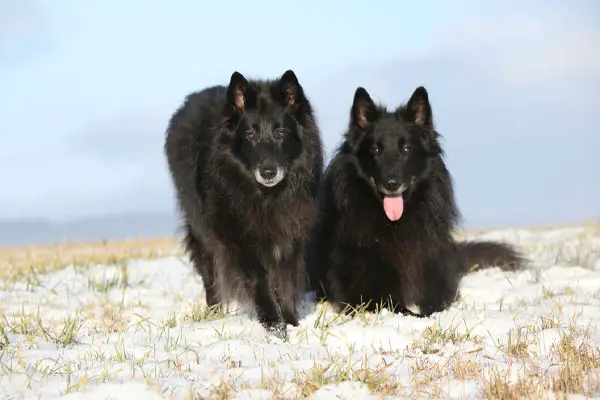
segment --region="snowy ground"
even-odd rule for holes
[[[378,315],[358,312],[352,317],[339,317],[309,299],[303,303],[301,326],[290,330],[289,344],[267,336],[258,322],[245,312],[219,316],[204,309],[202,284],[182,258],[174,257],[106,266],[70,267],[40,276],[31,271],[27,276],[0,283],[0,398],[135,399],[190,398],[309,398],[313,399],[454,398],[549,398],[551,393],[564,392],[600,398],[600,230],[597,224],[578,227],[541,230],[500,230],[477,236],[504,240],[522,245],[534,263],[529,270],[507,274],[495,269],[473,273],[462,281],[462,299],[447,311],[424,319],[382,313]]]

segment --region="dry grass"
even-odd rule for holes
[[[537,379],[533,376],[527,373],[524,377],[520,377],[513,383],[509,383],[509,379],[506,373],[502,373],[496,368],[491,368],[488,379],[484,379],[483,392],[484,397],[491,400],[510,400],[533,399],[547,399],[547,387],[545,387],[541,379]]]
[[[522,329],[518,329],[509,331],[508,345],[506,346],[505,353],[510,356],[524,361],[529,360],[531,355],[529,351],[529,343]]]
[[[7,247],[0,247],[0,278],[5,279],[22,275],[32,271],[41,274],[57,270],[69,265],[80,266],[85,266],[97,264],[118,264],[133,259],[149,259],[181,253],[179,238],[164,238],[146,239],[140,238],[121,241],[105,241],[86,243],[65,243],[54,245],[38,245]]]
[[[600,349],[591,347],[590,345],[584,342],[577,343],[577,339],[572,335],[568,335],[563,337],[555,348],[555,352],[558,359],[558,374],[551,380],[552,388],[555,392],[586,394],[596,390],[600,390],[598,383],[600,376]],[[589,388],[586,389],[585,382],[587,376]]]
[[[402,386],[400,384],[388,370],[389,365],[382,363],[374,367],[368,367],[365,363],[361,365],[354,365],[347,361],[342,359],[338,359],[324,365],[315,364],[311,370],[297,374],[293,381],[297,388],[299,388],[299,398],[305,398],[310,396],[316,391],[327,384],[348,381],[357,381],[367,386],[371,393],[383,395],[392,395],[397,393]]]
[[[295,372],[293,377],[282,378],[276,370],[264,375],[258,389],[269,393],[269,398],[278,399],[304,399],[311,396],[317,391],[327,385],[351,381],[359,383],[365,387],[372,393],[380,397],[405,393],[410,388],[405,388],[394,375],[392,365],[384,362],[374,366],[367,366],[365,362],[353,362],[343,357],[332,357],[329,362],[319,364],[315,363],[312,368],[303,371]],[[197,396],[202,399],[232,399],[242,390],[252,388],[249,384],[242,379],[233,377],[228,379],[223,379],[216,385],[212,387],[207,396]],[[191,393],[190,398],[195,397]]]
[[[585,396],[597,395],[600,390],[600,349],[592,346],[587,342],[591,333],[572,326],[570,332],[562,336],[561,340],[553,347],[551,356],[554,361],[552,367],[547,371],[540,370],[534,363],[524,364],[526,366],[516,379],[510,379],[508,371],[501,372],[497,367],[489,368],[488,376],[483,378],[483,392],[486,398],[493,399],[519,399],[526,398],[537,399],[548,398],[551,392],[559,399],[568,394],[577,394]],[[506,353],[517,358],[531,360],[530,353],[523,344],[523,339],[509,345]]]
[[[459,380],[463,380],[478,379],[480,375],[482,367],[480,363],[472,360],[457,357],[452,360],[452,372],[455,378]]]

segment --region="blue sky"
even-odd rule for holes
[[[315,106],[328,152],[338,143],[356,86],[364,85],[376,99],[395,105],[407,99],[414,87],[425,84],[430,93],[439,130],[444,135],[449,165],[454,176],[459,203],[468,225],[499,225],[561,222],[600,216],[600,129],[594,120],[600,105],[600,44],[600,4],[596,1],[539,1],[503,2],[468,1],[376,2],[318,1],[290,2],[262,1],[244,2],[154,1],[3,0],[0,4],[0,179],[4,184],[0,200],[0,218],[43,217],[57,219],[130,210],[171,211],[175,206],[162,150],[166,121],[187,93],[215,83],[226,83],[234,69],[250,77],[273,77],[294,68]]]

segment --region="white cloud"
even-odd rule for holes
[[[600,27],[586,23],[580,16],[560,13],[525,19],[517,19],[476,22],[446,30],[442,32],[437,50],[464,56],[475,62],[478,67],[496,75],[508,83],[522,85],[539,85],[562,79],[600,78]]]

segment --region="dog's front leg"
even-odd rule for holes
[[[305,279],[306,271],[304,254],[302,244],[296,244],[291,252],[282,256],[277,273],[275,274],[276,278],[274,282],[277,300],[280,305],[283,318],[285,322],[293,326],[299,326],[297,307],[300,294],[304,288],[300,283]]]
[[[248,284],[248,294],[252,299],[260,322],[267,330],[283,340],[287,339],[287,333],[286,324],[283,319],[275,294],[269,280],[269,276],[266,269],[254,252],[250,251],[242,251],[240,257],[246,277],[246,281]]]

